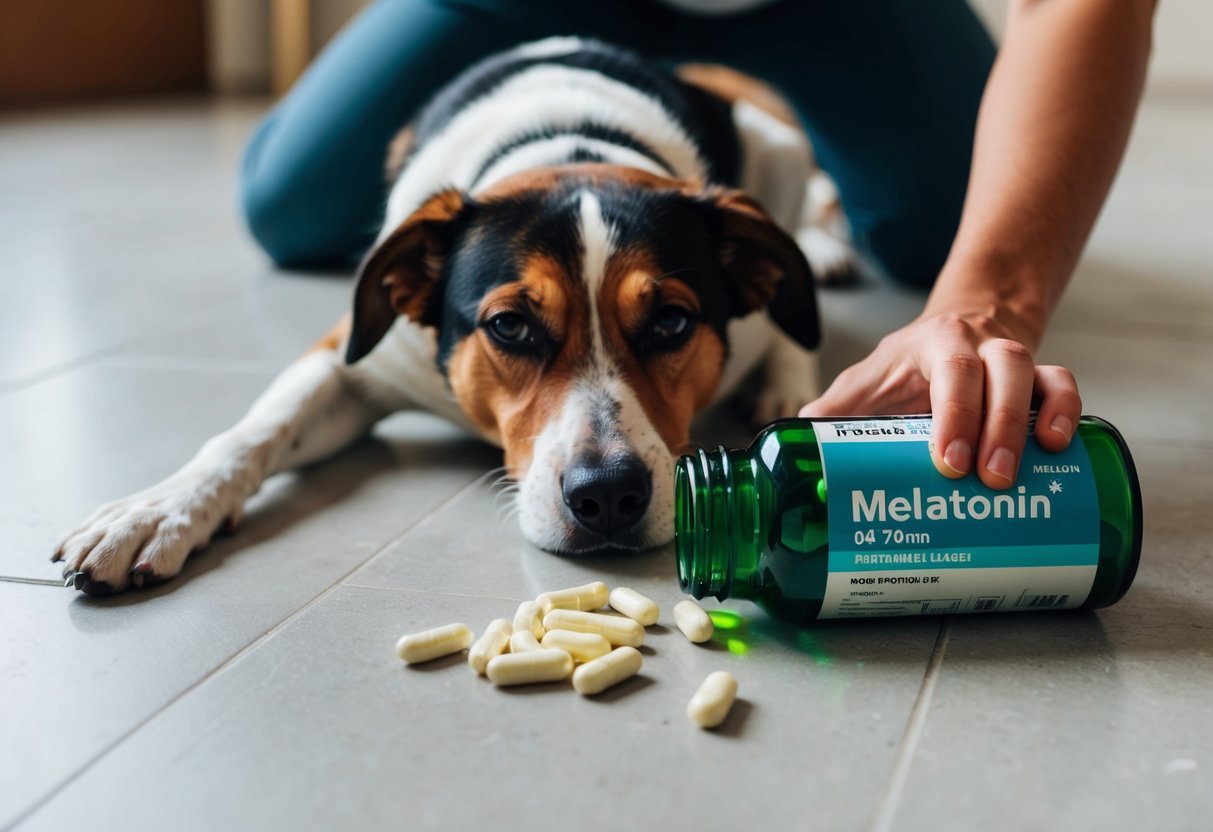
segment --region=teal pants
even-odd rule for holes
[[[663,61],[721,62],[766,80],[787,96],[801,117],[822,166],[835,179],[857,243],[895,279],[924,287],[932,283],[948,252],[958,224],[968,176],[977,109],[996,50],[990,38],[964,0],[784,0],[726,18],[687,15],[652,0],[376,0],[342,32],[258,127],[247,148],[242,174],[242,205],[252,234],[274,261],[284,267],[316,266],[360,257],[374,238],[386,198],[383,162],[389,140],[436,90],[477,59],[521,42],[554,35],[584,34],[626,46]]]

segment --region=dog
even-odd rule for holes
[[[64,561],[66,586],[101,595],[167,580],[222,527],[233,529],[265,477],[335,454],[395,410],[429,409],[503,449],[508,475],[517,481],[521,531],[534,545],[558,553],[644,549],[669,543],[673,533],[673,455],[687,447],[693,415],[728,393],[765,360],[765,380],[755,408],[760,423],[789,415],[820,392],[814,271],[795,239],[816,174],[809,144],[782,101],[757,82],[724,68],[697,66],[672,74],[623,49],[578,38],[552,38],[489,57],[446,85],[392,145],[389,162],[393,173],[383,229],[359,268],[351,314],[273,382],[236,426],[209,440],[187,465],[150,489],[103,506],[59,543],[53,559]],[[853,260],[846,240],[827,225],[831,199],[819,200],[804,243],[823,275],[846,274]]]

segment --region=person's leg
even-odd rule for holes
[[[334,40],[256,130],[246,149],[242,174],[242,203],[251,234],[280,266],[303,266],[356,257],[373,238],[385,195],[384,162],[390,138],[437,86],[471,62],[515,39],[513,27],[484,13],[428,0],[381,0],[368,7]]]
[[[845,0],[786,1],[725,21],[699,21],[694,38],[722,61],[773,83],[792,101],[806,125],[821,165],[835,179],[857,242],[896,280],[929,287],[947,256],[958,224],[969,173],[977,111],[995,52],[993,42],[965,0]]]
[[[648,6],[641,0],[614,0],[591,3],[569,3],[562,0],[377,0],[346,27],[256,130],[246,150],[242,175],[242,205],[251,233],[276,263],[283,266],[304,266],[359,257],[377,233],[387,192],[384,167],[389,141],[438,88],[480,58],[528,40],[554,35],[586,34],[639,44],[650,34],[659,34],[666,11]]]

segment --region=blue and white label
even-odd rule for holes
[[[1085,446],[1076,438],[1064,453],[1048,453],[1029,436],[1015,485],[1004,491],[989,490],[974,474],[952,480],[938,473],[929,455],[931,417],[907,417],[894,419],[815,422],[828,496],[829,575],[820,618],[834,618],[1075,608],[1082,604],[1091,589],[1098,563],[1100,514],[1094,478]]]

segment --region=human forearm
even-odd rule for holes
[[[953,249],[923,314],[987,314],[998,319],[1034,350],[1076,263],[1122,157],[1145,76],[1153,0],[1021,0],[1013,5],[1004,44],[989,80],[979,116],[966,205]]]

